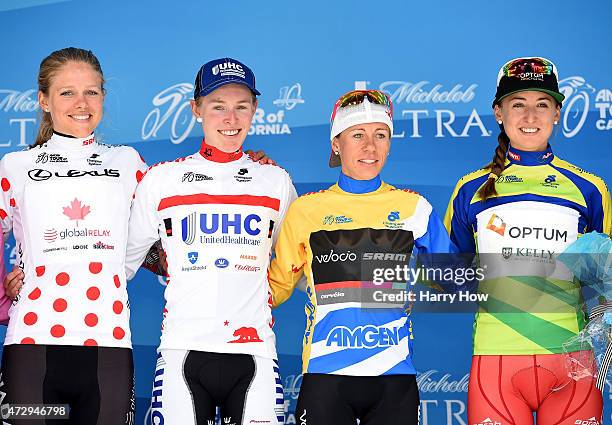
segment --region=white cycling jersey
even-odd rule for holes
[[[271,248],[288,206],[297,196],[289,176],[281,167],[256,163],[241,151],[226,153],[203,143],[200,151],[190,156],[154,166],[149,169],[137,189],[130,222],[126,265],[128,278],[133,276],[153,243],[160,239],[167,256],[169,280],[165,293],[166,299],[160,349],[178,349],[225,353],[246,353],[276,359],[275,338],[272,329],[271,301],[267,276]]]
[[[24,151],[7,153],[0,162],[0,173],[2,193],[0,197],[0,215],[4,234],[13,231],[16,243],[17,264],[23,268],[25,276],[20,295],[9,311],[10,319],[4,344],[96,345],[110,347],[130,347],[129,312],[125,274],[125,250],[130,207],[137,181],[146,169],[146,164],[132,147],[99,144],[94,135],[81,139],[54,134],[48,142]]]

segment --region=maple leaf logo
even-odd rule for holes
[[[82,205],[80,201],[76,198],[69,204],[71,205],[63,208],[63,214],[67,216],[71,220],[76,220],[76,224],[78,228],[78,220],[83,220],[91,211],[89,206]]]

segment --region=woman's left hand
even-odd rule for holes
[[[255,152],[254,151],[249,149],[244,152],[254,161],[256,161],[262,164],[277,165],[275,161],[266,155],[266,153],[262,150]]]

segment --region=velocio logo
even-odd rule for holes
[[[396,327],[388,328],[383,326],[379,327],[370,325],[360,326],[353,329],[343,326],[336,326],[330,332],[326,340],[326,346],[333,346],[349,348],[370,348],[394,346],[399,344],[400,336],[400,327]]]
[[[333,263],[337,262],[356,261],[358,255],[350,251],[338,253],[336,253],[332,248],[328,254],[315,255],[315,259],[319,264],[328,263],[332,262]]]

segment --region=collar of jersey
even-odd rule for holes
[[[54,131],[50,139],[46,142],[46,146],[50,148],[55,148],[60,150],[76,152],[82,152],[89,151],[96,143],[96,138],[94,133],[93,133],[86,137],[82,138],[78,138],[67,134],[59,133]]]
[[[507,158],[511,164],[514,164],[526,166],[534,166],[548,164],[553,160],[554,156],[550,145],[549,143],[544,151],[539,151],[535,152],[531,151],[525,151],[519,150],[510,146],[508,150]]]
[[[380,176],[378,175],[372,179],[368,180],[357,180],[350,177],[341,172],[338,181],[338,186],[344,191],[349,193],[360,194],[368,193],[376,191],[380,187],[382,183]]]
[[[210,161],[221,163],[226,163],[230,162],[235,161],[241,158],[243,153],[241,148],[234,152],[226,152],[222,151],[217,148],[207,144],[203,138],[200,150],[200,154],[206,159]]]

